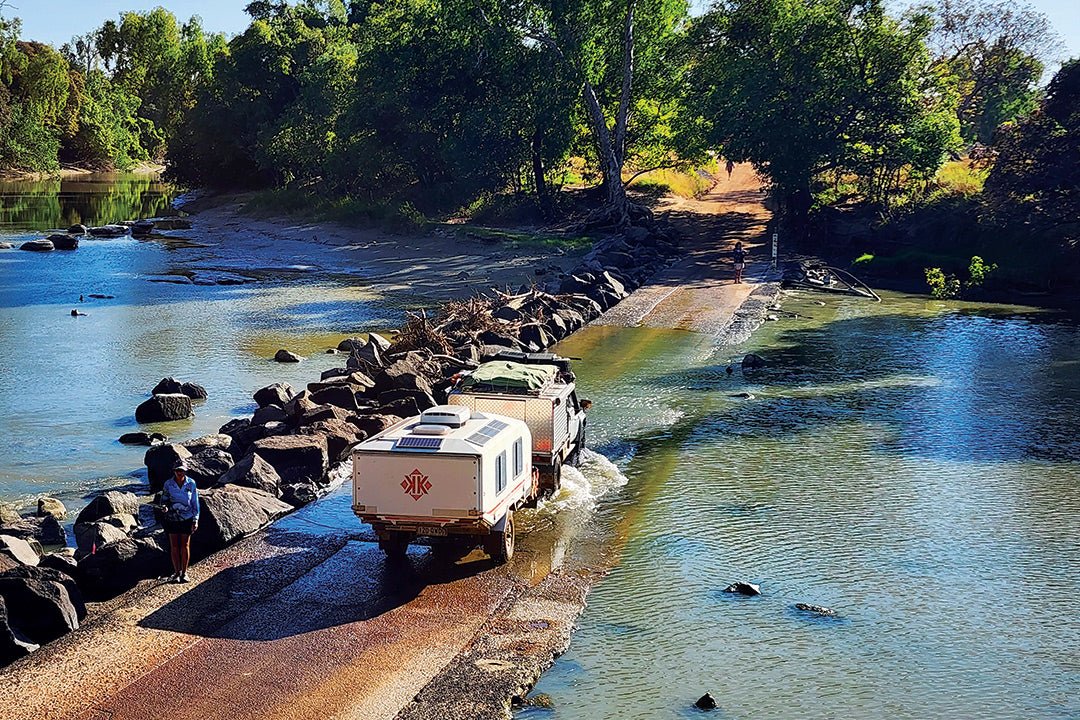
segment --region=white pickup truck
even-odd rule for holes
[[[427,409],[420,416],[404,420],[358,445],[353,452],[353,512],[363,521],[372,525],[382,549],[390,558],[403,558],[410,543],[418,537],[436,538],[435,542],[481,545],[496,562],[505,563],[514,553],[514,510],[535,506],[538,499],[558,489],[562,463],[579,458],[584,436],[586,401],[578,402],[570,372],[555,365],[499,361],[488,362],[462,379],[450,395],[450,404]]]

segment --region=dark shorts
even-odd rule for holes
[[[191,535],[193,531],[194,520],[187,520],[171,521],[166,519],[161,521],[166,533],[170,535]]]

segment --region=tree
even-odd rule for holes
[[[685,0],[493,0],[492,6],[480,8],[495,24],[515,34],[524,46],[537,46],[557,59],[581,101],[585,122],[590,131],[595,159],[601,173],[605,199],[604,208],[593,221],[621,226],[650,217],[648,210],[628,201],[622,172],[633,152],[635,110],[643,108],[638,100],[667,85],[672,85],[680,67],[667,52],[686,22],[688,7]]]
[[[1048,85],[1045,97],[1039,109],[1029,117],[1004,128],[998,144],[998,158],[985,184],[984,197],[991,215],[1001,223],[1024,226],[1034,238],[1054,237],[1075,250],[1080,243],[1080,59],[1065,63]]]
[[[733,0],[715,7],[698,21],[690,37],[695,59],[689,80],[688,106],[699,108],[703,117],[686,143],[707,143],[735,161],[749,161],[773,183],[794,232],[804,233],[815,180],[825,173],[857,176],[868,198],[883,201],[904,176],[928,176],[936,170],[948,149],[959,142],[948,79],[932,69],[924,40],[931,26],[927,15],[915,12],[897,20],[886,13],[883,0]]]
[[[929,39],[935,58],[956,78],[960,97],[957,110],[963,136],[968,142],[991,143],[994,132],[999,125],[1030,113],[1038,104],[1039,84],[1044,68],[1055,60],[1060,48],[1060,42],[1047,17],[1030,6],[1006,0],[940,0],[933,9],[934,27]]]

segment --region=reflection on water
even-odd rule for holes
[[[94,173],[66,178],[35,180],[0,181],[0,233],[62,229],[75,224],[95,225],[158,216],[169,211],[173,192],[154,174],[133,175],[110,173]]]
[[[769,324],[746,348],[721,348],[710,358],[693,339],[645,330],[590,329],[563,344],[563,352],[587,358],[575,370],[596,401],[589,424],[601,446],[611,449],[629,483],[599,503],[595,524],[614,537],[620,564],[594,589],[570,649],[535,689],[552,697],[554,708],[522,710],[520,717],[597,718],[680,718],[698,715],[692,701],[708,690],[719,700],[722,717],[1074,717],[1080,714],[1080,618],[1074,610],[1080,591],[1080,445],[1080,330],[1073,324],[1009,309],[961,307],[893,296],[880,305],[835,299],[824,309],[798,297],[786,306],[808,317]],[[749,350],[766,357],[765,370],[727,373],[727,364]],[[749,599],[720,592],[727,583],[741,578],[762,584],[763,596]],[[836,619],[809,616],[793,608],[799,602],[833,607]],[[730,397],[747,390],[755,400]]]

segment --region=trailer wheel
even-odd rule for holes
[[[485,549],[496,564],[504,564],[510,560],[514,554],[515,538],[515,527],[512,511],[507,511],[504,532],[493,533],[487,537]]]
[[[408,548],[411,538],[409,534],[401,532],[390,532],[380,538],[378,543],[380,548],[386,555],[389,560],[397,561],[402,560],[406,557]]]

